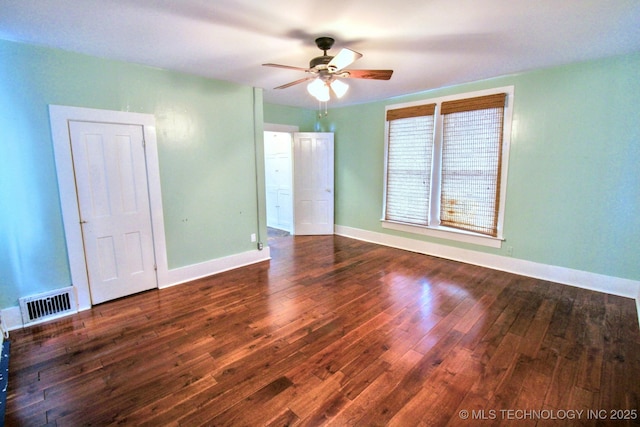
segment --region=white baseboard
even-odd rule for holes
[[[162,289],[216,274],[248,265],[268,260],[270,259],[270,249],[267,245],[262,251],[256,250],[251,251],[219,258],[196,264],[169,270],[167,277],[167,283],[158,287]]]
[[[262,251],[255,250],[212,260],[205,262],[170,270],[168,272],[168,280],[166,284],[158,284],[160,289],[169,287],[219,273],[270,259],[270,249],[267,245]],[[19,329],[23,327],[21,311],[19,306],[15,306],[0,310],[0,314],[3,323],[8,331]],[[27,325],[30,326],[37,324],[37,322]]]
[[[596,291],[634,299],[638,309],[638,320],[640,324],[640,281],[610,276],[562,267],[464,249],[402,237],[344,226],[335,225],[335,234],[356,239],[424,254],[472,264],[498,270]]]
[[[21,328],[23,327],[21,311],[19,305],[14,307],[10,307],[0,310],[0,315],[2,319],[3,325],[5,326],[6,330],[10,331]]]
[[[634,299],[636,303],[639,325],[640,323],[640,281],[615,277],[507,257],[468,250],[354,228],[336,225],[335,234],[355,239],[467,263],[507,272],[513,273],[596,291]],[[159,286],[161,289],[270,259],[270,249],[267,245],[262,251],[251,251],[175,269],[169,271],[167,284]],[[23,327],[20,307],[9,307],[0,311],[3,323],[9,331]]]

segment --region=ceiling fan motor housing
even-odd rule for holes
[[[315,69],[319,70],[327,68],[327,64],[333,59],[333,56],[329,56],[326,55],[313,58],[310,62],[310,69]]]
[[[334,57],[327,55],[327,51],[332,47],[335,41],[332,37],[320,37],[316,38],[315,42],[318,48],[323,51],[324,55],[314,58],[310,62],[310,69],[317,71],[327,70],[329,68],[327,66]],[[335,70],[328,70],[331,71],[337,71]]]
[[[326,56],[326,51],[330,49],[333,45],[335,41],[333,38],[329,37],[320,37],[315,40],[316,45],[319,49],[324,51]]]

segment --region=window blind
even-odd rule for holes
[[[387,111],[386,120],[389,121],[405,118],[417,117],[422,116],[430,116],[434,115],[436,103],[433,104],[427,104],[408,107],[396,109],[392,109]]]
[[[442,225],[475,232],[495,237],[498,233],[497,227],[499,207],[503,119],[506,94],[496,94],[482,97],[443,102],[441,109],[443,117],[443,128],[441,180],[440,221]]]
[[[385,219],[395,221],[419,225],[428,225],[429,213],[429,203],[431,183],[431,171],[434,131],[434,118],[435,104],[430,104],[387,111],[388,128],[387,179],[385,214]]]

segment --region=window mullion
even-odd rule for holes
[[[441,174],[442,152],[442,128],[443,120],[442,116],[439,112],[440,104],[436,104],[436,109],[434,129],[434,138],[431,173],[430,209],[429,218],[429,224],[432,226],[440,226],[440,210],[441,188]]]

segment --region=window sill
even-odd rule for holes
[[[440,226],[435,227],[429,226],[419,226],[385,220],[381,220],[382,227],[388,229],[433,237],[467,243],[494,248],[501,248],[503,239],[498,237],[492,237],[466,231]]]

